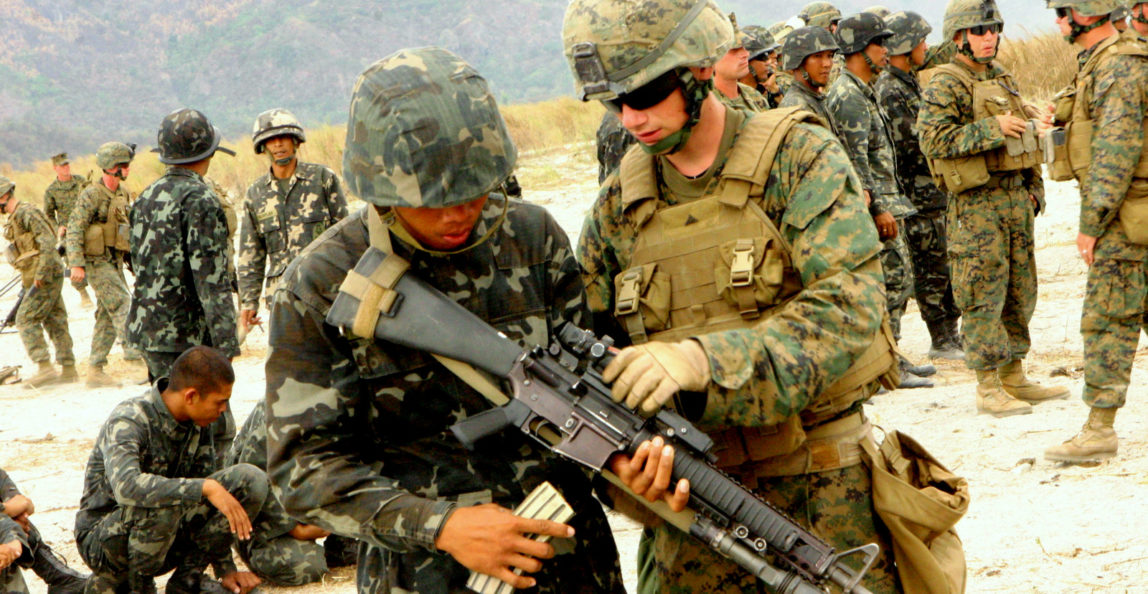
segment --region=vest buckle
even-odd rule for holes
[[[740,239],[734,247],[732,255],[730,284],[734,287],[746,287],[752,285],[752,280],[754,267],[753,248],[753,240]]]
[[[628,271],[624,273],[621,279],[616,300],[615,315],[630,315],[638,312],[639,306],[639,292],[642,276],[642,271],[640,267]]]

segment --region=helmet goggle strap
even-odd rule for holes
[[[1070,27],[1070,33],[1064,37],[1068,42],[1073,42],[1080,36],[1092,30],[1102,26],[1110,21],[1110,15],[1106,14],[1093,23],[1086,25],[1082,25],[1076,22],[1073,11],[1070,7],[1059,7],[1055,9],[1058,18],[1066,18]]]
[[[113,165],[112,170],[106,170],[105,173],[121,180],[121,181],[125,181],[126,177],[123,172],[124,166],[129,166],[129,163],[117,163]]]
[[[441,251],[429,249],[424,246],[404,227],[397,214],[392,208],[374,210],[382,210],[380,214],[383,223],[396,236],[412,247],[436,257],[441,257],[460,254],[470,251],[485,243],[497,232],[501,229],[508,214],[510,199],[502,195],[503,206],[498,217],[487,229],[483,236],[474,242],[452,251]],[[494,198],[495,194],[489,194],[488,199]]]
[[[961,31],[962,40],[960,45],[958,51],[973,61],[980,64],[988,64],[994,60],[999,49],[1000,39],[1000,34],[1002,27],[1000,23],[993,23],[988,25],[978,25]],[[972,51],[971,44],[968,39],[968,35],[971,31],[974,35],[984,35],[991,31],[996,32],[998,36],[992,52],[989,56],[983,57],[979,57]]]

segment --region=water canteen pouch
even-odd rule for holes
[[[1137,180],[1133,182],[1133,187],[1123,201],[1118,213],[1118,218],[1123,230],[1129,241],[1142,245],[1148,245],[1148,188],[1137,188],[1138,184],[1148,185],[1144,180]]]

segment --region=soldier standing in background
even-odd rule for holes
[[[786,93],[779,107],[801,107],[823,119],[830,129],[837,135],[837,128],[825,103],[825,96],[821,90],[828,86],[835,56],[839,49],[835,37],[824,28],[808,26],[797,29],[788,35],[782,47],[782,60],[781,67],[792,75],[794,82]]]
[[[818,0],[805,5],[797,15],[803,22],[806,26],[823,28],[831,33],[835,33],[837,28],[838,23],[842,17],[842,12],[830,3],[822,0]]]
[[[752,87],[742,83],[741,79],[751,74],[748,61],[749,53],[745,45],[752,43],[753,39],[737,27],[735,15],[731,13],[729,16],[735,31],[735,45],[714,65],[713,85],[717,93],[718,98],[731,107],[756,112],[769,110],[769,103],[762,94]]]
[[[1055,125],[1068,126],[1065,147],[1087,146],[1089,157],[1082,164],[1053,162],[1050,174],[1056,179],[1075,178],[1079,183],[1081,203],[1077,249],[1089,269],[1081,326],[1084,348],[1084,401],[1089,407],[1089,417],[1080,432],[1069,440],[1044,452],[1047,459],[1075,463],[1095,461],[1115,456],[1119,444],[1113,424],[1117,410],[1125,404],[1141,330],[1148,330],[1148,230],[1144,222],[1148,217],[1148,139],[1144,132],[1148,117],[1148,46],[1141,37],[1119,34],[1106,18],[1118,5],[1118,0],[1052,0],[1048,6],[1055,9],[1060,32],[1082,49],[1072,94],[1062,93],[1055,107]]]
[[[606,110],[603,117],[596,135],[596,141],[599,185],[603,182],[607,176],[615,170],[627,150],[637,141],[625,128],[616,114]]]
[[[1130,7],[1129,21],[1133,30],[1138,34],[1142,36],[1148,36],[1148,3],[1132,0]]]
[[[63,280],[61,273],[63,265],[56,249],[56,235],[54,227],[40,210],[15,198],[15,184],[0,175],[0,213],[8,215],[3,235],[9,243],[7,250],[9,262],[21,275],[23,288],[26,292],[17,312],[16,325],[21,339],[30,357],[38,366],[38,373],[25,381],[27,386],[35,388],[57,383],[70,383],[78,380],[66,309],[61,295]],[[56,349],[56,361],[63,369],[59,374],[52,365],[50,353],[44,338],[45,330]]]
[[[80,194],[89,184],[87,179],[72,174],[67,153],[59,153],[51,158],[52,164],[56,174],[56,178],[45,191],[43,199],[43,210],[49,221],[53,222],[56,228],[57,240],[63,242],[65,235],[69,217],[74,208]],[[73,287],[81,295],[81,306],[85,309],[91,309],[94,305],[87,291],[87,279],[72,283]]]
[[[880,106],[887,118],[896,158],[896,172],[902,188],[918,213],[904,218],[902,230],[911,256],[916,300],[931,337],[930,358],[963,359],[958,328],[960,313],[953,300],[948,259],[944,216],[948,200],[947,195],[936,187],[920,147],[916,127],[922,91],[913,72],[923,64],[927,46],[925,39],[933,28],[916,12],[896,12],[885,21],[893,36],[885,43],[890,55],[888,66],[878,77],[874,86]]]
[[[244,331],[261,322],[258,313],[261,294],[269,308],[277,282],[289,263],[312,241],[328,228],[347,215],[347,205],[338,176],[327,166],[297,161],[297,150],[307,139],[298,119],[286,109],[271,109],[260,114],[255,121],[252,140],[255,154],[266,153],[270,162],[270,170],[249,186],[244,203],[244,215],[241,221],[239,259],[237,268],[240,306],[240,330]]]
[[[1029,402],[1068,397],[1067,387],[1043,387],[1025,377],[1023,361],[1032,346],[1028,326],[1036,306],[1037,283],[1033,233],[1034,217],[1044,208],[1044,192],[1036,134],[1015,80],[994,62],[1004,22],[993,0],[951,0],[946,9],[942,36],[958,49],[951,63],[939,66],[924,90],[917,124],[921,146],[937,182],[950,195],[946,225],[954,299],[963,317],[962,332],[967,366],[977,373],[976,405],[978,412],[999,417],[1033,412]]]
[[[135,148],[119,142],[107,142],[97,149],[97,165],[103,172],[102,177],[83,191],[70,217],[65,237],[72,282],[88,279],[97,297],[96,321],[91,344],[87,382],[88,387],[118,386],[119,382],[104,371],[108,355],[118,336],[126,361],[139,361],[142,356],[125,342],[126,319],[131,297],[122,270],[123,259],[129,251],[128,213],[132,199],[122,182],[128,178]]]
[[[755,89],[766,98],[770,108],[776,108],[782,99],[783,93],[777,81],[778,55],[777,49],[779,45],[766,28],[755,25],[743,27],[742,31],[750,37],[746,42],[745,48],[748,53],[748,60],[749,72],[740,82]]]
[[[839,21],[836,36],[840,50],[845,56],[845,68],[828,89],[826,101],[841,140],[850,156],[865,193],[873,221],[884,244],[881,254],[890,324],[896,341],[900,339],[900,322],[912,289],[912,261],[902,231],[904,218],[916,214],[916,209],[903,194],[896,176],[896,160],[888,124],[878,105],[871,83],[887,64],[887,51],[883,44],[891,35],[881,18],[871,13],[861,13]],[[932,387],[932,382],[921,376],[936,373],[932,366],[911,366],[902,358],[900,388]]]

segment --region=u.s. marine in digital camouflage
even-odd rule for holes
[[[80,194],[89,184],[88,179],[71,174],[69,159],[66,153],[59,153],[51,158],[52,165],[56,173],[56,177],[44,192],[43,201],[43,212],[54,225],[58,240],[63,241],[70,215],[75,206]],[[94,305],[87,291],[87,280],[72,283],[74,288],[80,293],[82,304],[86,309]]]
[[[485,80],[460,58],[436,47],[400,51],[372,65],[358,78],[352,98],[343,170],[350,190],[370,205],[332,227],[289,266],[272,302],[267,370],[268,465],[273,484],[290,516],[361,541],[357,579],[360,592],[443,594],[463,590],[471,568],[526,586],[529,580],[511,575],[509,567],[528,569],[540,592],[623,592],[616,551],[605,518],[584,473],[515,432],[490,436],[469,452],[448,430],[453,423],[492,407],[488,401],[424,352],[342,332],[325,321],[342,282],[371,245],[407,260],[409,270],[512,338],[531,345],[548,344],[559,322],[583,323],[584,304],[578,270],[565,233],[542,207],[506,199],[495,191],[513,168],[516,152]],[[567,550],[552,559],[538,560],[550,547],[525,545],[522,520],[506,513],[542,481],[551,481],[576,510],[574,538],[559,538]],[[545,534],[564,535],[557,523],[544,522]],[[432,135],[407,133],[415,124]]]
[[[614,378],[614,396],[648,412],[671,402],[716,440],[720,466],[818,535],[842,549],[882,540],[871,499],[869,474],[858,458],[811,462],[799,444],[787,449],[775,438],[801,425],[811,440],[858,444],[870,434],[860,405],[875,387],[850,371],[865,351],[880,343],[886,373],[896,372],[887,337],[880,331],[885,307],[878,238],[866,212],[857,181],[839,141],[798,109],[752,114],[724,107],[712,94],[695,92],[696,78],[731,42],[732,30],[715,3],[706,1],[696,13],[693,0],[661,0],[641,5],[658,19],[633,18],[633,3],[619,0],[576,0],[568,7],[564,23],[564,45],[581,99],[603,101],[609,108],[623,111],[640,141],[624,158],[620,172],[608,177],[585,222],[577,250],[596,331],[641,344],[624,348],[614,361],[623,368]],[[758,591],[757,579],[672,527],[656,527],[652,552],[657,566],[638,586],[668,593]],[[862,584],[874,592],[895,592],[899,588],[891,554],[879,556]],[[628,102],[666,72],[677,73],[679,83],[662,104],[641,108]],[[681,112],[702,114],[679,129],[640,124],[657,116],[676,120]],[[766,179],[739,185],[747,163],[768,166]],[[745,260],[750,289],[739,291],[730,281]],[[787,280],[758,278],[766,262],[774,262]],[[719,226],[705,214],[730,213]],[[672,398],[676,388],[702,395]],[[661,43],[670,32],[681,30],[672,45]],[[838,381],[843,389],[835,397],[829,387]]]
[[[246,191],[240,227],[240,244],[237,270],[241,316],[248,325],[256,318],[261,294],[269,307],[277,283],[289,262],[325,230],[347,215],[347,204],[340,180],[330,168],[318,164],[299,162],[296,149],[306,140],[302,126],[294,115],[283,109],[273,109],[259,115],[254,126],[253,143],[256,154],[266,153],[270,162],[269,171],[252,183]]]
[[[735,40],[732,47],[714,64],[713,82],[717,97],[730,107],[752,112],[767,111],[770,107],[768,101],[763,94],[753,87],[740,81],[750,74],[749,57],[749,48],[754,38],[737,27],[735,15],[731,13],[730,19],[735,31]]]

